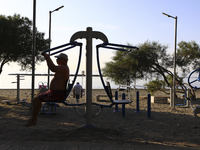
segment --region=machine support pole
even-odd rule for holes
[[[83,126],[88,127],[94,127],[94,125],[92,125],[92,39],[94,38],[102,40],[104,43],[108,43],[108,40],[106,36],[102,33],[98,31],[92,31],[92,29],[91,27],[87,27],[86,31],[80,31],[73,34],[70,40],[70,43],[76,41],[74,40],[85,38],[86,40],[86,90],[85,94],[86,100],[86,108],[85,112],[86,118],[86,124]]]
[[[87,28],[86,46],[86,126],[91,125],[92,123],[91,119],[92,117],[92,91],[91,93],[92,89],[92,28],[90,27]]]
[[[115,104],[115,110],[112,112],[120,112],[118,109],[118,104]],[[115,91],[115,100],[118,100],[118,91]]]

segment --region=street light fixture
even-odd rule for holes
[[[178,16],[174,17],[165,13],[163,13],[161,14],[168,16],[166,17],[170,17],[174,19],[175,19],[175,38],[174,53],[174,69],[173,84],[173,88],[172,92],[173,92],[170,105],[171,107],[175,108],[175,85],[176,81],[175,83],[176,69],[176,50],[177,36],[177,17]]]
[[[52,13],[59,10],[60,9],[64,7],[64,5],[60,7],[59,7],[56,9],[52,11],[49,11],[49,50],[51,47],[51,13]],[[47,86],[49,89],[50,75],[50,71],[48,68],[48,77]],[[50,52],[49,53],[50,55]]]

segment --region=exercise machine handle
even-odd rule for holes
[[[44,53],[59,49],[67,46],[72,45],[71,47],[65,48],[56,52],[52,53],[51,55],[57,54],[58,53],[72,48],[76,46],[82,46],[82,43],[79,43],[75,41],[70,43],[69,43],[58,46],[50,49],[48,49],[42,52],[43,55]]]

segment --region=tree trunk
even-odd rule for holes
[[[0,67],[0,76],[3,70],[3,66],[8,62],[10,61],[8,59],[4,59],[1,64]]]
[[[0,68],[0,74],[1,76],[3,65],[3,63],[1,63]]]

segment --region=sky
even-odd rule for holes
[[[51,41],[52,39],[51,47],[58,46],[64,44],[69,43],[71,36],[78,31],[86,31],[86,27],[92,27],[93,31],[100,31],[106,35],[110,43],[123,44],[129,43],[136,46],[147,41],[157,41],[161,44],[168,45],[168,53],[174,53],[175,29],[175,19],[163,15],[162,12],[166,13],[172,16],[177,16],[177,45],[180,41],[184,41],[188,42],[192,40],[200,44],[200,30],[199,26],[200,22],[200,1],[198,0],[122,0],[75,0],[71,1],[67,0],[36,0],[36,26],[39,31],[45,33],[45,38],[49,38],[49,11],[52,11],[61,6],[64,5],[64,7],[58,11],[51,13]],[[19,14],[24,17],[27,17],[31,20],[33,20],[33,0],[0,0],[0,15],[11,16],[15,14]],[[79,49],[76,48],[65,52],[69,57],[69,65],[71,72],[75,72],[79,53]],[[115,51],[106,49],[102,49],[100,52],[100,57],[101,67],[104,67],[105,62],[110,62]],[[6,65],[3,71],[3,75],[10,73],[20,72],[20,67],[15,63],[11,63],[10,66]],[[95,51],[95,45],[103,42],[100,40],[93,39],[93,72],[97,71]],[[76,41],[84,43],[83,50],[80,71],[85,71],[85,47],[86,39],[81,39]],[[47,73],[47,67],[45,63],[36,66],[36,73]]]

